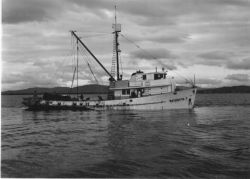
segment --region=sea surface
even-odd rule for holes
[[[128,178],[132,177],[189,178],[250,178],[250,94],[197,94],[196,107],[192,110],[141,111],[27,111],[21,103],[23,96],[1,96],[2,105],[1,112],[1,177],[40,177],[44,178],[53,177],[63,177],[67,178],[82,177],[111,177],[115,178],[124,177]]]

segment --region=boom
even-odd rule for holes
[[[89,53],[96,61],[104,70],[110,77],[111,82],[112,81],[116,81],[114,78],[108,71],[101,63],[95,56],[88,48],[81,40],[76,34],[74,31],[71,31],[71,33],[80,43]]]

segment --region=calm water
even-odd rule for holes
[[[196,108],[192,110],[146,111],[108,111],[104,112],[88,111],[84,112],[76,111],[26,111],[21,103],[22,96],[2,96],[2,125],[1,172],[2,177],[142,177],[213,178],[250,178],[250,94],[201,94],[197,96]]]

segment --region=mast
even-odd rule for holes
[[[119,69],[119,61],[118,46],[118,35],[119,35],[117,30],[115,28],[115,41],[116,55],[117,70],[117,80],[120,80]],[[116,4],[115,6],[115,26],[117,26],[117,22],[116,9]]]
[[[76,34],[74,31],[71,31],[71,34],[76,38],[79,43],[80,41],[80,43],[88,52],[96,61],[103,69],[110,77],[111,82],[112,81],[116,81],[114,78],[108,71],[101,63],[95,56],[88,48],[81,40]]]
[[[116,4],[115,6],[115,24],[112,25],[114,26],[112,26],[114,30],[113,32],[114,34],[115,42],[114,47],[115,51],[116,63],[117,81],[122,80],[122,77],[120,76],[119,69],[119,54],[121,51],[119,48],[119,41],[118,43],[119,34],[121,31],[121,24],[117,24],[116,8]]]

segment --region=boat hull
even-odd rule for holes
[[[179,109],[193,109],[194,105],[196,93],[196,88],[192,88],[171,93],[167,93],[147,96],[135,98],[122,99],[112,100],[107,100],[85,101],[62,101],[54,100],[52,101],[44,100],[34,103],[23,103],[27,106],[32,110],[156,110]]]
[[[95,109],[103,108],[105,109],[126,110],[157,110],[178,109],[192,109],[194,106],[195,99],[196,93],[196,89],[187,89],[189,90],[184,90],[173,93],[169,93],[154,95],[138,98],[133,98],[120,100],[104,101],[104,105],[100,107],[95,107]]]

